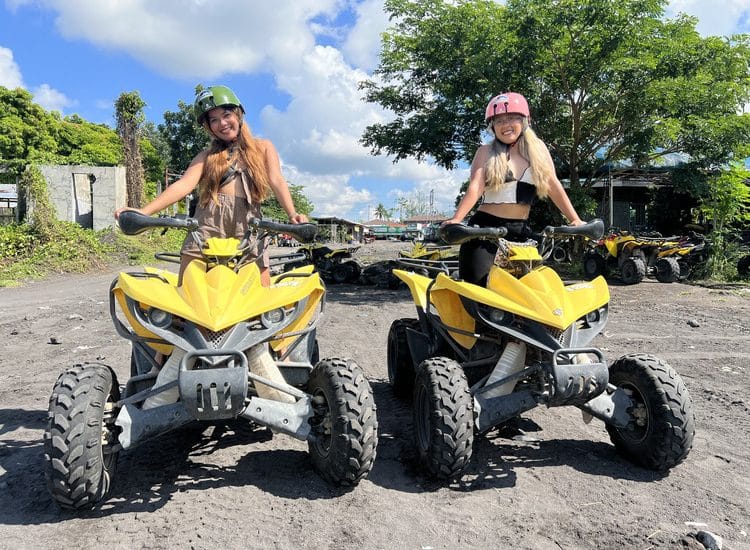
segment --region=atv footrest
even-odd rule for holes
[[[186,409],[198,420],[214,420],[232,418],[238,415],[244,407],[248,384],[248,368],[246,356],[242,353],[230,350],[195,350],[186,354],[181,363],[179,377],[180,397]],[[186,367],[190,359],[201,356],[236,356],[239,360],[240,366],[219,367],[188,370]]]

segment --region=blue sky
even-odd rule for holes
[[[42,107],[69,115],[75,113],[90,121],[114,125],[113,104],[121,92],[137,90],[147,104],[146,117],[159,124],[165,111],[176,111],[178,99],[191,103],[195,84],[225,84],[233,88],[243,102],[254,132],[273,141],[279,150],[286,180],[301,185],[315,206],[314,216],[334,215],[354,220],[370,219],[378,203],[392,209],[400,197],[427,202],[432,193],[434,210],[452,212],[454,199],[468,172],[465,167],[449,172],[430,164],[408,160],[393,164],[389,157],[373,157],[358,141],[366,124],[389,121],[389,114],[362,100],[358,85],[377,66],[380,34],[389,25],[380,0],[5,0],[0,9],[0,86],[27,88]],[[673,0],[667,15],[682,12],[699,17],[698,30],[706,36],[750,32],[750,0]]]

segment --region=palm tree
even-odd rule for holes
[[[391,218],[391,211],[386,208],[381,202],[375,209],[374,214],[377,219],[383,220],[387,220]]]

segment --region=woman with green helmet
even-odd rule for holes
[[[212,138],[210,145],[193,159],[184,174],[153,200],[137,211],[147,215],[152,215],[181,200],[199,186],[198,201],[194,216],[200,223],[199,230],[204,241],[207,237],[242,237],[246,231],[248,218],[261,216],[260,203],[273,193],[293,224],[307,222],[306,216],[296,212],[288,186],[282,174],[278,154],[273,144],[268,140],[254,137],[244,119],[245,110],[235,93],[227,86],[212,86],[197,93],[194,103],[195,117]],[[191,260],[201,257],[197,242],[188,234],[181,251],[180,281],[184,270]],[[257,242],[255,251],[265,286],[270,285],[270,272],[266,243]],[[116,219],[126,207],[115,211]]]

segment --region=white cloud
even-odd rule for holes
[[[420,177],[414,179],[413,193],[427,199],[432,193],[433,203],[433,212],[440,213],[452,214],[455,209],[455,200],[462,184],[469,176],[469,168],[463,168],[452,171],[446,171],[434,166],[422,164],[417,166],[424,170]],[[391,194],[397,199],[405,193],[396,192]]]
[[[728,36],[733,34],[750,32],[750,0],[716,0],[709,2],[702,0],[672,0],[667,9],[667,17],[673,17],[680,12],[699,18],[697,29],[703,36]]]
[[[33,97],[34,101],[48,111],[57,111],[61,113],[64,113],[65,108],[74,106],[76,103],[68,98],[62,93],[52,88],[47,84],[43,84],[33,91]]]
[[[14,59],[13,52],[9,48],[0,47],[0,86],[10,89],[14,89],[18,87],[23,87],[23,81],[20,70]]]
[[[13,51],[7,48],[0,47],[0,86],[10,89],[14,89],[19,87],[26,88],[20,69],[14,59]],[[32,90],[33,100],[47,110],[63,112],[64,108],[75,104],[62,93],[47,84],[43,84]]]
[[[356,189],[348,183],[349,176],[345,174],[337,175],[319,175],[300,172],[296,167],[284,165],[283,172],[285,177],[291,184],[304,186],[304,195],[315,205],[314,216],[324,216],[351,217],[353,212],[357,211],[360,205],[375,201],[373,195],[366,189]]]
[[[341,198],[344,197],[361,203],[374,200],[356,193],[342,193],[343,186],[338,180],[336,185],[327,185],[331,176],[368,178],[383,186],[392,186],[398,182],[413,185],[423,182],[442,189],[453,176],[441,168],[409,159],[393,164],[392,159],[384,156],[374,157],[359,141],[366,125],[385,120],[385,113],[377,106],[363,103],[359,83],[368,77],[365,72],[350,67],[339,50],[331,47],[317,46],[302,58],[298,68],[290,74],[277,74],[279,86],[293,97],[284,112],[272,107],[265,108],[261,115],[266,134],[278,147],[285,163],[298,168],[309,181],[306,191],[317,197],[315,215],[322,215],[318,210],[334,206],[339,215],[354,208],[355,204]],[[461,183],[452,182],[450,205]]]
[[[251,72],[289,65],[314,46],[315,37],[309,23],[314,17],[334,16],[338,0],[277,0],[273,2],[251,2],[232,0],[195,0],[188,2],[181,0],[135,0],[127,2],[80,0],[44,0],[44,4],[59,13],[55,23],[63,36],[73,39],[83,39],[105,47],[124,51],[161,74],[174,77],[212,79],[228,73]]]
[[[356,6],[356,23],[344,43],[342,49],[348,61],[354,66],[369,72],[375,68],[379,62],[380,44],[380,36],[389,24],[388,17],[383,8],[383,0],[365,0]]]

